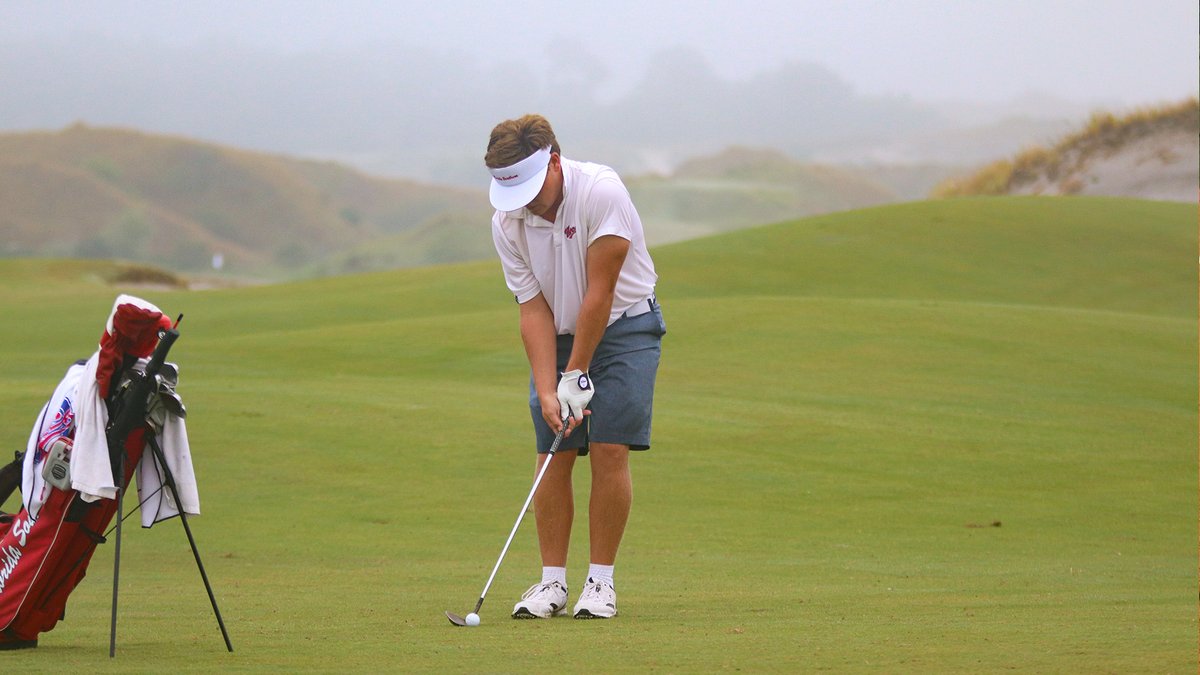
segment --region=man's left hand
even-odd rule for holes
[[[582,422],[585,414],[585,409],[594,394],[592,383],[588,374],[577,369],[563,373],[558,386],[557,393],[560,406],[560,411],[564,418],[569,416],[573,418],[575,427]]]

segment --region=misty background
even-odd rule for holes
[[[1197,93],[1200,13],[1194,0],[986,1],[893,0],[704,2],[613,0],[602,4],[529,0],[490,4],[454,0],[438,3],[341,1],[78,2],[9,0],[0,4],[0,131],[56,130],[75,124],[123,127],[302,157],[333,160],[382,176],[481,188],[486,182],[481,156],[494,123],[532,111],[550,117],[567,156],[609,163],[623,172],[669,172],[682,160],[736,145],[774,148],[800,160],[874,164],[977,164],[1057,136],[1096,110],[1120,111],[1183,99]]]

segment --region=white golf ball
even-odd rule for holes
[[[472,627],[480,625],[480,617],[475,613],[470,613],[465,617],[466,625]]]

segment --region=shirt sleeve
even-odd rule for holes
[[[627,190],[616,174],[610,171],[598,178],[592,187],[585,206],[586,220],[589,227],[587,242],[589,246],[600,236],[614,235],[632,242],[636,215],[631,198]]]
[[[506,284],[520,305],[537,296],[541,291],[540,285],[517,244],[511,239],[506,231],[504,215],[498,211],[493,218],[492,225],[493,242],[500,259]]]

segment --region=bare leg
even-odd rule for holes
[[[591,463],[592,485],[589,511],[590,545],[591,563],[609,565],[614,564],[631,508],[632,496],[632,484],[628,461],[629,449],[627,445],[592,443],[588,457]]]
[[[558,452],[543,478],[534,497],[534,511],[543,566],[566,567],[568,549],[574,514],[573,505],[572,472],[577,455],[576,450]],[[537,469],[539,471],[549,455],[538,454]]]

